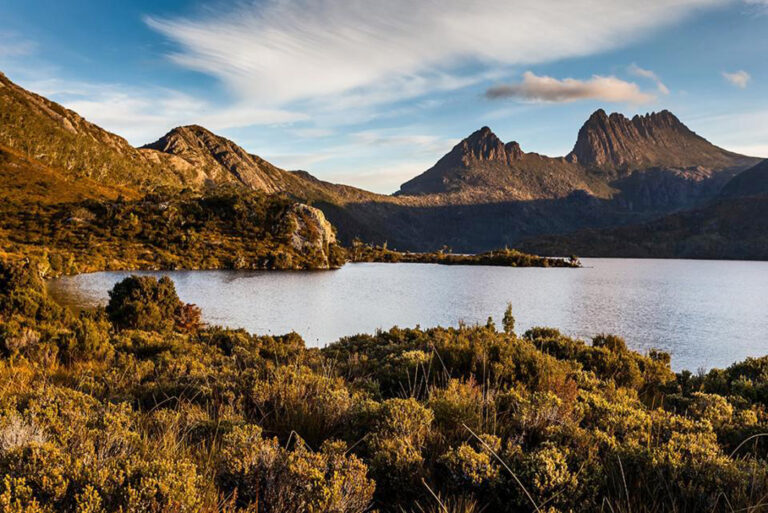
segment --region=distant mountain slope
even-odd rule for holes
[[[132,197],[132,191],[121,188],[105,186],[86,178],[75,179],[0,144],[0,196],[5,204],[28,205],[32,203],[44,204],[81,201],[87,199],[105,198],[114,199],[121,195],[128,198]]]
[[[28,91],[11,82],[6,76],[0,73],[0,143],[26,156],[65,173],[71,177],[89,178],[106,185],[134,185],[145,186],[169,183],[181,183],[181,177],[167,174],[159,161],[153,162],[122,138],[88,122],[84,118],[60,105]]]
[[[768,160],[764,160],[759,164],[750,169],[739,174],[732,179],[725,185],[720,193],[720,197],[729,198],[743,196],[749,196],[761,194],[768,194]]]
[[[737,259],[768,260],[768,193],[744,197],[723,199],[695,209],[666,216],[650,222],[600,230],[583,230],[562,236],[543,236],[524,241],[520,246],[523,250],[545,255],[567,255],[615,257]]]

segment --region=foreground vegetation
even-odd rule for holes
[[[386,245],[366,244],[356,239],[348,250],[350,261],[355,262],[419,263],[430,263],[448,265],[474,265],[520,267],[582,267],[577,257],[573,256],[567,259],[548,257],[542,257],[507,248],[478,254],[460,254],[452,253],[448,248],[438,251],[425,253],[413,252],[402,252],[389,249]]]
[[[768,431],[768,358],[752,359],[706,374],[672,373],[666,353],[635,354],[616,336],[597,336],[589,344],[541,327],[516,336],[510,310],[498,329],[494,324],[428,329],[398,329],[346,338],[323,349],[307,349],[298,334],[273,337],[201,325],[199,309],[178,300],[171,280],[136,276],[116,285],[107,308],[75,315],[48,299],[38,264],[0,265],[0,512],[200,511],[305,512],[353,513],[376,509],[383,512],[529,512],[604,511],[641,512],[759,511],[768,496],[767,448],[761,434]]]

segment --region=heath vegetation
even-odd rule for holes
[[[76,314],[60,307],[46,295],[39,262],[0,265],[0,502],[1,512],[322,512],[558,512],[581,511],[645,512],[760,511],[768,497],[767,448],[762,434],[768,432],[768,358],[749,359],[725,369],[696,374],[671,372],[667,353],[633,353],[619,337],[601,334],[588,343],[544,327],[516,335],[512,308],[507,311],[500,331],[490,319],[487,325],[392,330],[345,338],[323,349],[306,348],[299,335],[261,336],[202,324],[199,310],[180,301],[170,280],[131,276],[113,288],[107,308]]]

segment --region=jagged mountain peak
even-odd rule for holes
[[[607,114],[603,109],[597,109],[580,129],[574,149],[566,158],[588,168],[602,169],[612,174],[621,175],[636,169],[655,167],[685,167],[702,166],[713,168],[725,168],[738,165],[739,156],[717,147],[692,131],[668,110],[633,116],[631,119],[620,113]]]
[[[472,161],[487,161],[496,160],[503,161],[507,160],[507,155],[505,145],[497,135],[488,127],[484,126],[459,143],[453,150],[461,160],[468,164]]]
[[[517,141],[503,142],[489,127],[484,126],[461,141],[430,169],[402,185],[397,195],[456,194],[498,199],[527,199],[561,197],[575,190],[579,189],[601,194],[606,191],[597,191],[581,167],[568,162],[561,158],[555,159],[536,154],[524,153]]]

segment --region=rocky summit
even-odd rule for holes
[[[200,183],[205,182],[223,183],[238,182],[253,189],[271,193],[278,192],[283,189],[282,171],[258,156],[250,154],[230,140],[217,135],[198,125],[176,127],[156,141],[141,147],[146,150],[154,150],[179,157],[196,171],[195,180]],[[181,167],[188,167],[182,163]]]

